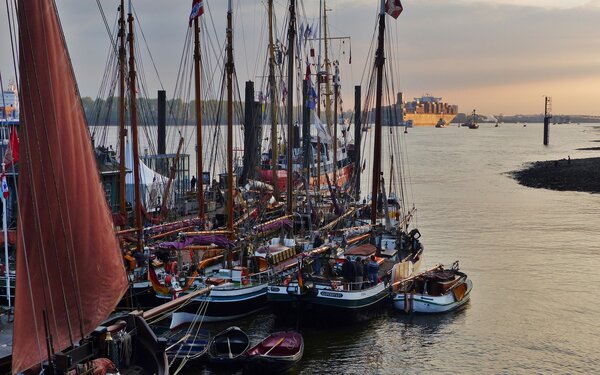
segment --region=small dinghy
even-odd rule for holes
[[[199,360],[201,358],[207,353],[210,340],[210,333],[206,330],[195,330],[191,331],[187,330],[183,330],[168,338],[166,352],[170,363],[175,363],[183,361]]]
[[[239,327],[232,326],[216,335],[210,342],[208,351],[209,355],[209,361],[214,364],[225,365],[232,365],[236,364],[244,359],[244,355],[250,346],[250,340],[246,333],[242,331]]]
[[[473,284],[471,280],[463,273],[458,270],[458,261],[453,264],[451,269],[445,269],[441,265],[427,271],[406,279],[394,284],[393,304],[396,309],[404,311],[408,313],[412,312],[425,313],[441,313],[453,310],[465,304],[469,299]]]
[[[302,358],[304,346],[303,338],[301,334],[293,331],[287,332],[277,332],[270,335],[264,339],[258,344],[248,350],[246,356],[248,360],[247,367],[256,372],[280,373],[292,367]]]

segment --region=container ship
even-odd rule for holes
[[[409,126],[435,126],[439,124],[449,125],[456,116],[458,112],[458,106],[449,104],[442,101],[442,98],[437,97],[427,94],[419,98],[414,98],[414,100],[409,102],[404,100],[403,93],[399,92],[397,98],[397,102],[400,106],[402,110],[402,124],[409,124]]]

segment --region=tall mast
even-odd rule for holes
[[[325,104],[326,116],[326,120],[327,128],[330,134],[332,134],[331,117],[331,108],[330,101],[331,91],[330,78],[331,74],[330,69],[330,63],[328,53],[328,36],[327,17],[327,13],[326,0],[324,0],[323,16],[324,38],[324,62],[326,74],[326,85],[325,92],[326,100]],[[333,137],[335,138],[335,134]]]
[[[271,100],[271,107],[270,111],[271,117],[271,162],[273,193],[275,198],[277,199],[279,195],[278,176],[277,176],[279,153],[278,146],[277,123],[277,107],[278,103],[277,96],[277,91],[275,79],[275,56],[273,32],[273,0],[268,0],[268,7],[269,29],[269,80]]]
[[[339,71],[336,66],[334,77],[334,102],[333,125],[333,135],[332,139],[333,143],[333,183],[337,188],[337,169],[338,163],[337,156],[338,158],[337,151],[338,141],[337,137],[338,129],[338,91],[339,87],[338,83],[339,77],[338,73]]]
[[[322,19],[321,15],[323,10],[323,1],[325,0],[320,0],[319,7],[319,33],[318,50],[317,73],[317,113],[320,120],[321,118],[321,57],[321,44],[322,40],[321,36],[322,30]],[[317,190],[320,190],[321,186],[321,144],[319,135],[317,133]]]
[[[196,131],[197,137],[196,141],[197,147],[197,180],[198,192],[197,190],[198,212],[198,216],[202,221],[204,217],[203,169],[202,150],[202,112],[201,101],[200,78],[200,40],[199,17],[194,18],[194,60],[195,82],[195,101],[196,123]],[[203,223],[204,226],[207,223]]]
[[[290,0],[290,5],[289,9],[290,15],[288,34],[288,96],[287,100],[288,114],[288,136],[287,159],[287,214],[292,216],[293,210],[293,198],[292,194],[293,168],[293,136],[294,132],[293,115],[293,95],[294,89],[293,85],[294,67],[294,52],[296,28],[296,16],[295,12],[296,8],[295,0]]]
[[[119,36],[120,44],[118,52],[119,54],[119,139],[120,161],[119,176],[120,180],[119,187],[119,211],[122,217],[126,217],[126,194],[125,187],[126,183],[125,152],[125,138],[126,134],[125,123],[125,90],[126,84],[125,80],[126,70],[126,50],[125,19],[124,0],[120,0],[120,6],[119,29]]]
[[[233,239],[233,226],[234,216],[233,191],[234,187],[233,170],[233,100],[232,77],[234,69],[233,54],[232,27],[232,0],[228,0],[227,25],[227,45],[226,49],[227,57],[226,67],[227,79],[227,114],[228,118],[227,131],[227,168],[228,172],[227,201],[227,208],[228,214],[227,227],[230,239]]]
[[[142,213],[140,187],[139,147],[138,142],[137,115],[136,77],[134,53],[134,39],[132,7],[131,0],[129,0],[128,15],[128,19],[129,33],[128,37],[129,47],[129,70],[130,84],[129,88],[130,92],[130,113],[132,133],[133,170],[134,176],[135,208],[135,226],[137,229],[137,247],[138,251],[143,251],[143,238]]]
[[[385,60],[384,55],[385,10],[384,0],[381,0],[379,18],[379,24],[378,45],[375,58],[376,72],[376,96],[375,119],[375,131],[374,156],[372,182],[372,191],[371,223],[376,225],[377,213],[377,209],[379,185],[381,170],[381,161],[382,127],[381,118],[382,111],[381,107],[382,103],[382,85],[383,69]]]

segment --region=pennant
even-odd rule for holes
[[[9,195],[9,190],[6,178],[6,174],[4,173],[2,173],[2,190],[4,199],[8,199]]]
[[[19,142],[16,127],[12,127],[11,130],[8,147],[7,148],[5,154],[3,158],[3,163],[5,163],[5,169],[17,163],[19,158]]]
[[[203,0],[193,0],[191,14],[190,12],[189,21],[189,27],[191,27],[193,21],[204,13]]]
[[[390,5],[390,0],[387,0],[385,4],[385,10],[389,15],[395,19],[397,19],[403,10],[403,6],[401,4],[400,0],[391,0],[391,4]]]

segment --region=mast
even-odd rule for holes
[[[293,135],[294,131],[293,116],[293,93],[294,57],[294,52],[296,28],[296,16],[295,12],[296,8],[295,0],[290,0],[290,4],[289,8],[290,16],[288,34],[288,87],[289,97],[287,98],[288,120],[288,136],[287,159],[287,214],[290,215],[293,213],[293,198],[292,194],[293,168],[293,151]]]
[[[227,221],[227,228],[229,232],[229,238],[233,239],[234,236],[233,231],[234,211],[233,192],[234,187],[233,170],[233,100],[232,77],[234,69],[233,54],[232,27],[232,0],[228,0],[227,25],[227,60],[226,64],[227,82],[227,114],[228,118],[227,131],[227,168],[228,172],[227,201],[228,218]]]
[[[197,193],[198,211],[198,217],[202,220],[204,220],[204,196],[203,187],[204,183],[203,174],[202,145],[202,115],[200,81],[200,40],[199,17],[194,18],[194,61],[195,83],[195,101],[196,123],[196,131],[197,137],[196,141],[197,147],[197,182],[198,189]]]
[[[135,203],[135,226],[137,229],[137,247],[138,251],[143,251],[143,236],[142,211],[140,185],[139,147],[138,142],[137,115],[136,75],[134,49],[134,38],[133,23],[134,19],[132,13],[131,0],[129,0],[128,15],[128,20],[129,32],[128,36],[129,48],[129,70],[130,84],[129,88],[130,92],[130,111],[132,134],[132,143],[133,165],[134,181]]]
[[[125,90],[126,84],[125,79],[126,71],[125,22],[124,0],[120,0],[120,6],[119,29],[119,41],[120,39],[119,54],[119,148],[120,152],[119,183],[119,211],[122,217],[126,217],[126,183],[125,138],[126,134],[125,123]]]
[[[325,103],[326,119],[327,129],[330,135],[332,134],[331,117],[331,103],[330,99],[331,93],[331,89],[330,78],[331,74],[330,69],[330,63],[328,53],[328,36],[327,17],[327,13],[326,0],[324,0],[323,16],[324,32],[324,53],[325,57],[324,61],[326,74],[326,84],[325,93],[326,99]],[[334,133],[332,138],[337,137]]]
[[[321,15],[323,10],[323,1],[325,0],[320,0],[319,5],[319,34],[318,51],[317,74],[317,113],[320,120],[321,117],[321,56],[321,45],[322,19]],[[317,190],[320,190],[321,186],[321,144],[319,135],[317,133]]]
[[[385,60],[384,55],[385,10],[384,0],[381,0],[379,18],[379,23],[378,44],[375,58],[376,74],[376,96],[375,119],[374,161],[373,166],[371,202],[371,223],[376,225],[379,185],[381,170],[381,159],[382,129],[381,118],[382,111],[381,107],[382,101],[382,85],[383,69]]]
[[[268,7],[269,29],[269,80],[271,99],[271,107],[270,111],[271,119],[271,162],[272,176],[273,194],[276,200],[279,195],[278,177],[277,175],[279,155],[277,133],[277,107],[278,103],[277,98],[277,91],[275,79],[275,56],[273,34],[273,0],[268,0]]]
[[[362,117],[361,108],[361,86],[357,85],[355,88],[355,151],[354,168],[354,172],[356,177],[355,184],[356,193],[355,197],[356,201],[360,201],[360,183],[361,161],[361,157],[360,153],[361,147],[361,115]]]
[[[336,67],[336,72],[334,76],[334,97],[333,130],[333,135],[332,139],[333,143],[333,183],[336,188],[337,186],[337,171],[338,163],[337,156],[338,158],[337,152],[338,140],[337,142],[338,124],[338,91],[339,87],[338,82],[339,78],[337,65]]]

